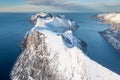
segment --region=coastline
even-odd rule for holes
[[[24,41],[22,46],[24,51],[22,52],[22,56],[21,54],[13,67],[11,74],[11,79],[14,80],[19,80],[17,79],[24,80],[22,79],[29,80],[34,80],[38,79],[40,80],[44,79],[51,80],[70,80],[68,79],[75,80],[89,80],[87,79],[94,80],[102,79],[105,80],[111,80],[115,79],[118,80],[120,77],[119,75],[115,73],[101,65],[97,63],[88,57],[85,53],[83,49],[86,44],[80,44],[84,41],[82,41],[72,34],[72,30],[74,30],[74,26],[75,27],[73,22],[70,23],[72,24],[67,24],[66,21],[70,22],[69,21],[68,19],[56,17],[51,17],[49,14],[45,13],[41,13],[36,17],[35,15],[35,18],[32,18],[33,20],[37,18],[37,22],[33,28],[32,28]],[[51,27],[51,24],[55,24],[53,25]],[[60,30],[63,29],[65,30]],[[52,22],[51,20],[52,18]],[[57,19],[57,23],[56,21]],[[64,27],[63,25],[64,23]],[[94,67],[94,71],[93,69]]]
[[[112,37],[112,33],[106,33],[111,31],[109,30],[111,29],[108,29],[106,30],[98,33],[101,34],[102,37],[115,49],[119,52],[120,52],[120,41],[118,40],[113,36]]]
[[[119,39],[120,31],[120,21],[119,16],[120,18],[120,13],[102,13],[104,14],[99,14],[96,16],[100,21],[101,22],[105,24],[111,25],[109,26],[111,27],[101,32],[99,32],[103,37],[106,41],[107,39],[107,42],[111,45],[113,45],[111,46],[119,52],[120,52],[120,37]]]

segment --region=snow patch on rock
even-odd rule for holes
[[[107,23],[111,23],[116,24],[120,23],[120,13],[104,13],[102,14],[98,14],[97,17],[107,22]]]
[[[101,33],[104,38],[118,51],[120,52],[120,13],[106,13],[102,14],[98,14],[97,17],[102,20],[104,21],[102,22],[104,22],[111,25],[111,28],[106,30],[102,32]]]

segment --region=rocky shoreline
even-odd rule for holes
[[[120,52],[120,41],[113,36],[112,31],[113,30],[108,29],[107,30],[100,32],[99,32],[108,43],[119,52]]]
[[[120,21],[119,16],[120,18],[120,13],[107,13],[103,14],[98,14],[97,17],[99,19],[104,23],[106,24],[110,24],[111,27],[108,29],[101,32],[100,33],[107,41],[109,44],[113,46],[113,48],[115,48],[119,53],[120,51]]]

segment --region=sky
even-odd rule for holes
[[[120,10],[120,2],[119,2],[120,0],[0,0],[0,12],[37,12],[41,11],[50,12],[119,12]]]

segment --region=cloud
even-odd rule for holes
[[[58,0],[60,1],[56,0],[27,0],[26,3],[30,5],[34,5],[39,7],[40,6],[52,7],[51,9],[50,7],[48,11],[52,10],[52,8],[56,9],[57,11],[64,10],[62,11],[73,12],[88,12],[91,11],[89,12],[96,11],[95,9],[91,7],[87,7],[86,5],[82,5],[79,0],[75,1],[77,0],[73,1],[73,0],[66,1],[68,0]],[[45,9],[44,7],[43,9]]]
[[[37,7],[31,6],[4,6],[6,7],[2,6],[4,7],[0,7],[0,12],[30,12],[37,9]]]
[[[98,3],[94,4],[94,7],[96,7],[96,9],[102,12],[120,12],[120,8],[118,7],[120,7],[120,3],[116,1],[116,2],[103,3],[99,4],[101,3]]]
[[[0,7],[0,12],[38,12],[42,11],[49,12],[111,12],[116,11],[114,12],[120,11],[120,7],[119,9],[120,5],[119,2],[115,1],[107,1],[89,0],[85,1],[81,0],[26,0],[26,4],[24,5],[14,6],[16,5],[10,6],[8,6]]]
[[[103,5],[105,6],[101,6],[100,10],[101,8],[101,11],[106,12],[120,12],[120,5]]]
[[[0,7],[0,12],[42,12],[40,11],[47,12],[70,12],[70,11],[63,9],[59,9],[52,6],[46,6],[42,5],[42,6],[28,5],[23,5],[25,6],[12,6]],[[71,12],[72,12],[72,11],[71,10]]]
[[[37,5],[41,6],[39,5],[52,6],[57,6],[63,3],[65,1],[63,0],[60,1],[56,0],[27,0],[26,3],[28,4]]]

